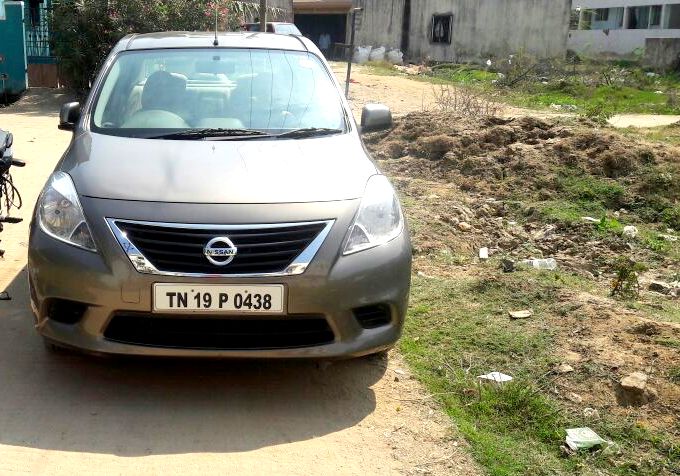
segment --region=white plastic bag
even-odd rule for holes
[[[376,48],[371,51],[369,57],[370,61],[383,61],[385,60],[386,48],[381,46]]]
[[[354,62],[358,64],[363,64],[369,61],[369,57],[371,52],[372,46],[360,46],[355,49],[353,59]]]
[[[396,49],[391,49],[387,54],[387,61],[392,64],[396,64],[401,65],[403,64],[403,54],[400,50]]]

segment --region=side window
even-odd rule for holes
[[[453,15],[451,14],[435,14],[432,18],[431,42],[434,43],[447,44],[451,44],[452,37]]]

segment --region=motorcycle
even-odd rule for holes
[[[22,222],[21,218],[8,215],[12,209],[17,209],[21,208],[22,204],[21,196],[13,182],[10,172],[10,167],[25,167],[25,162],[14,158],[12,149],[13,141],[13,137],[11,133],[0,129],[0,233],[3,229],[3,224],[6,223],[12,224]],[[8,299],[5,293],[0,293],[0,299]],[[0,258],[4,256],[4,251],[0,249]]]

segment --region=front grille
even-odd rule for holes
[[[362,327],[366,329],[372,329],[391,323],[391,316],[389,307],[382,304],[377,305],[371,305],[353,309],[353,312],[355,317]]]
[[[257,274],[282,272],[305,250],[326,226],[326,222],[278,225],[268,225],[264,227],[208,227],[144,223],[116,220],[115,224],[151,264],[160,272],[218,274]],[[217,237],[228,237],[238,250],[232,262],[224,266],[219,266],[210,262],[204,254],[204,248],[209,241]]]
[[[195,316],[156,315],[129,313],[120,313],[115,315],[109,323],[104,333],[106,339],[122,343],[156,347],[213,350],[253,350],[297,348],[327,344],[334,341],[334,335],[325,318],[318,316],[284,316],[278,319],[253,317],[243,318],[202,318]]]

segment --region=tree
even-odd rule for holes
[[[159,31],[211,31],[215,28],[214,17],[217,9],[219,29],[233,31],[239,28],[242,23],[259,14],[259,4],[235,0],[133,0],[53,0],[53,7],[50,19],[50,29],[52,33],[52,50],[57,58],[61,75],[72,88],[82,95],[86,94],[107,54],[119,39],[130,33],[145,33]],[[280,9],[268,8],[270,15],[280,15]]]

